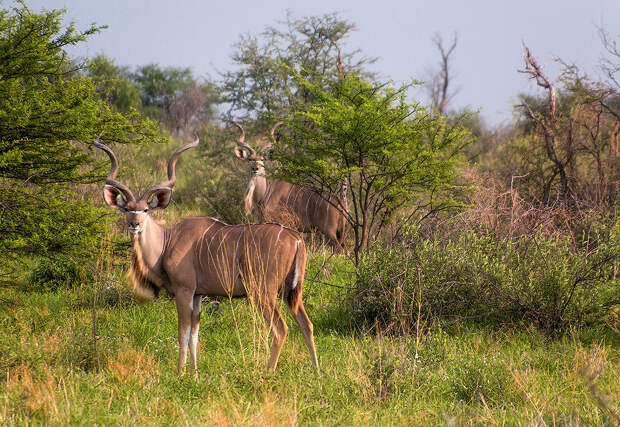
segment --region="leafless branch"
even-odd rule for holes
[[[454,34],[452,44],[448,47],[444,46],[444,42],[440,34],[436,33],[432,39],[433,44],[436,46],[440,54],[439,69],[429,71],[428,81],[426,85],[427,91],[429,95],[432,107],[441,114],[444,114],[448,105],[456,93],[455,91],[451,93],[449,89],[452,77],[450,63],[451,57],[457,45],[457,33]]]
[[[538,85],[548,90],[549,94],[548,96],[549,102],[549,116],[550,120],[554,120],[556,117],[557,108],[556,97],[556,91],[555,87],[543,72],[541,67],[531,53],[528,47],[524,45],[524,51],[525,69],[517,71],[522,73],[529,74],[531,79],[535,79]]]
[[[555,86],[551,81],[543,72],[541,67],[531,53],[528,47],[523,44],[525,68],[517,71],[521,73],[528,74],[531,79],[535,79],[538,86],[547,90],[548,94],[548,111],[544,114],[539,114],[534,112],[530,105],[525,103],[520,106],[525,109],[528,116],[541,127],[545,142],[545,147],[548,157],[554,164],[558,174],[560,175],[561,195],[562,199],[566,202],[569,198],[569,191],[566,167],[571,160],[572,144],[572,134],[569,134],[566,144],[567,151],[569,154],[565,160],[560,159],[557,153],[555,141],[555,130],[557,123],[557,96]]]
[[[601,58],[601,68],[615,86],[620,88],[620,80],[615,75],[620,72],[620,48],[617,43],[604,28],[600,27],[598,29],[599,36],[604,48],[609,56]]]

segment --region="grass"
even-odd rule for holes
[[[617,424],[620,401],[620,339],[612,331],[595,329],[576,331],[556,339],[523,327],[499,330],[475,323],[463,323],[444,328],[436,326],[420,337],[387,337],[353,330],[343,308],[346,290],[325,284],[347,287],[346,261],[315,254],[310,259],[306,281],[304,299],[313,324],[322,375],[313,370],[301,335],[290,314],[283,308],[290,331],[275,374],[265,373],[268,352],[266,332],[262,320],[245,300],[222,301],[217,311],[207,306],[201,320],[198,382],[190,376],[176,377],[176,312],[173,301],[162,298],[150,305],[135,305],[118,280],[98,285],[95,290],[85,287],[48,293],[24,292],[13,288],[0,290],[0,424],[187,424],[206,423],[218,425],[350,424],[597,424]],[[97,299],[96,354],[92,343],[93,294]]]

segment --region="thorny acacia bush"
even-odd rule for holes
[[[620,229],[618,225],[599,231],[577,247],[568,237],[537,235],[512,239],[498,237],[491,232],[469,230],[458,233],[449,238],[433,237],[402,241],[389,247],[378,245],[363,258],[359,268],[355,285],[350,297],[350,307],[357,321],[368,326],[376,325],[383,329],[407,332],[420,319],[429,322],[440,319],[485,319],[495,324],[520,323],[532,324],[546,332],[557,333],[570,327],[604,323],[620,306],[620,283],[617,272],[620,249]]]

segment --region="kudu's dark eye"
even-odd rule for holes
[[[144,209],[144,211],[142,212],[147,213],[148,209]]]

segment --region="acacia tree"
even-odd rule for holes
[[[459,125],[451,125],[441,116],[434,117],[422,106],[407,103],[406,96],[413,83],[396,88],[388,84],[374,85],[355,75],[345,76],[329,84],[327,89],[298,73],[292,72],[297,83],[311,93],[316,102],[284,119],[290,133],[285,133],[276,144],[275,159],[279,161],[273,172],[279,178],[312,188],[334,204],[345,216],[353,231],[355,262],[359,262],[361,253],[386,224],[393,220],[399,212],[409,209],[414,202],[431,197],[435,209],[445,205],[448,199],[429,195],[441,194],[455,178],[456,155],[468,141],[466,132]],[[337,195],[343,180],[347,182],[350,193],[348,212],[340,202],[333,202],[328,195]]]
[[[312,94],[290,74],[289,68],[297,69],[308,79],[325,88],[328,81],[337,80],[339,75],[344,74],[356,73],[369,78],[374,76],[364,69],[369,64],[373,63],[376,59],[360,55],[360,51],[343,52],[341,48],[349,34],[356,29],[354,24],[340,18],[336,13],[295,19],[289,14],[281,27],[269,26],[258,36],[249,35],[243,36],[237,44],[232,59],[239,66],[238,70],[222,73],[222,85],[223,100],[229,103],[228,118],[236,117],[242,120],[255,119],[266,119],[265,123],[259,123],[265,129],[272,125],[271,120],[274,115],[285,115],[299,106],[313,102]]]
[[[85,148],[101,133],[107,141],[129,142],[160,138],[158,130],[151,122],[143,120],[137,113],[123,114],[116,112],[101,98],[93,81],[79,73],[85,65],[69,61],[65,51],[66,47],[81,42],[101,28],[93,26],[81,32],[72,25],[62,28],[62,10],[33,13],[21,2],[21,7],[10,10],[0,10],[0,254],[5,258],[29,255],[56,257],[65,256],[92,257],[93,247],[102,227],[102,221],[95,220],[102,214],[88,203],[83,203],[70,196],[74,191],[69,184],[91,182],[102,175],[94,166],[93,158]]]

